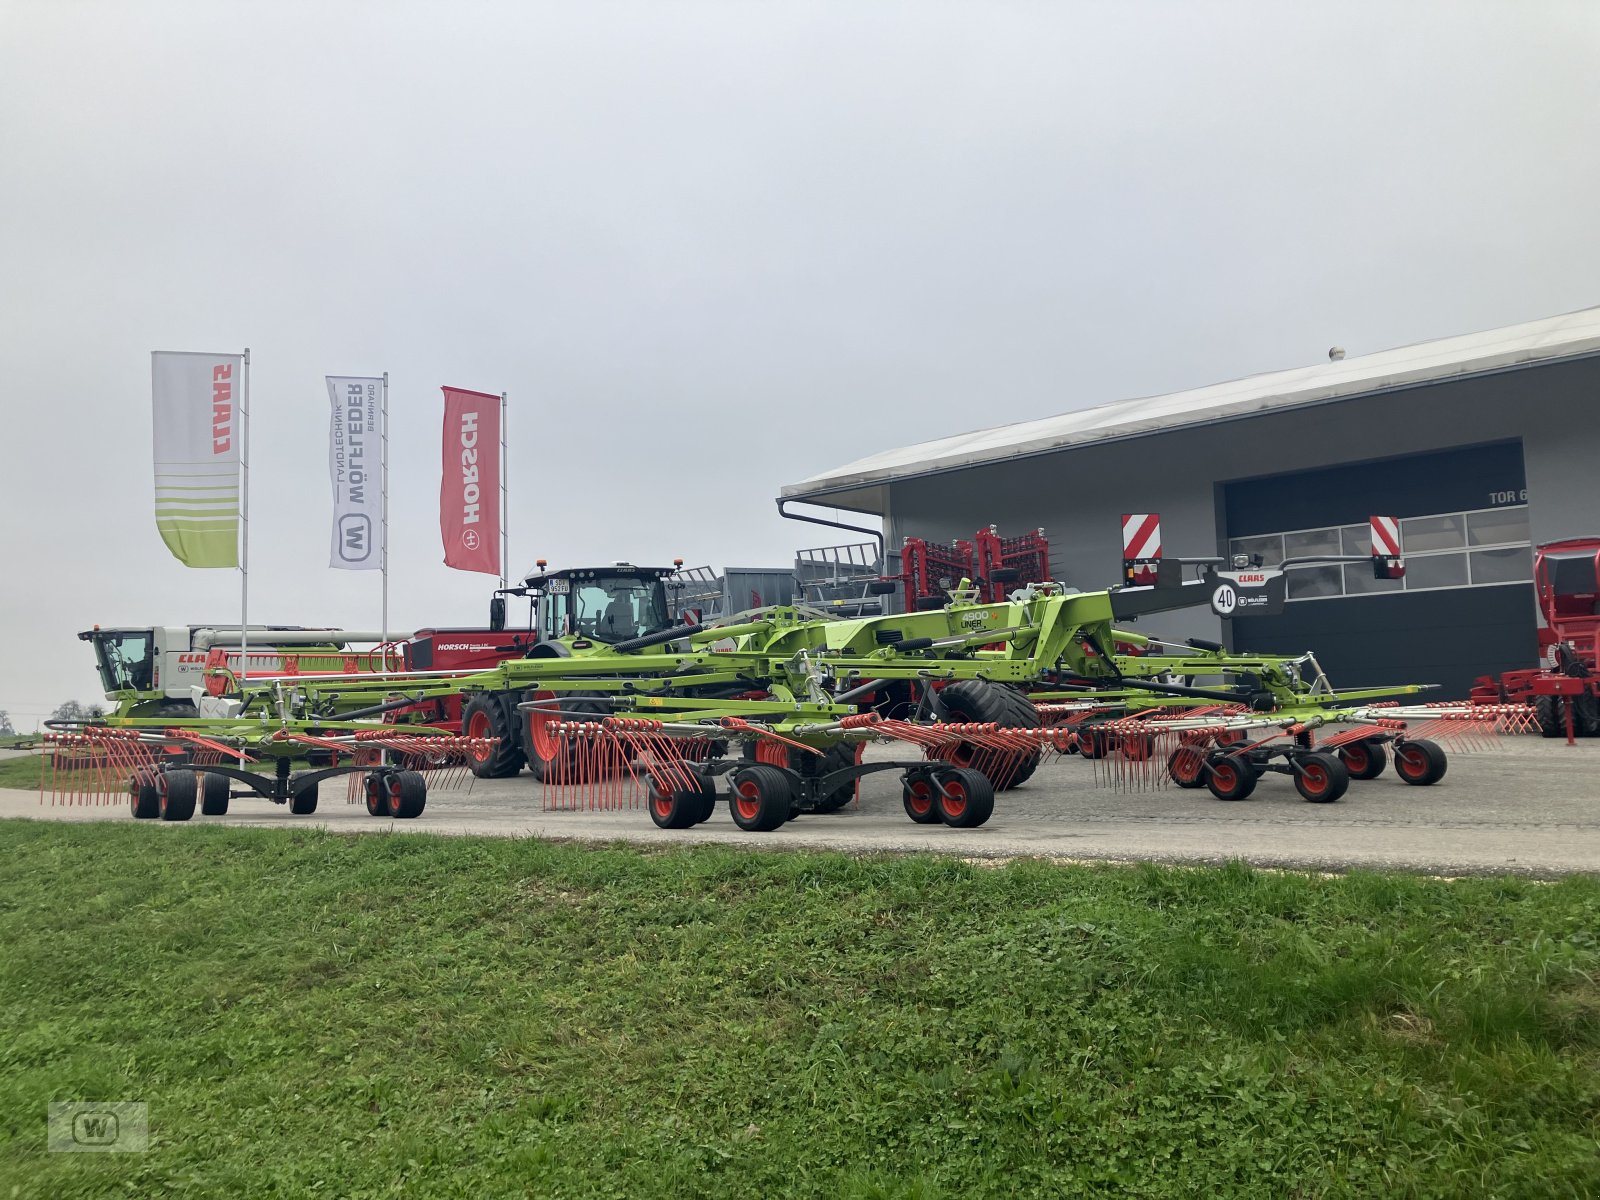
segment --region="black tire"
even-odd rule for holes
[[[1238,757],[1225,754],[1215,754],[1207,761],[1206,785],[1216,799],[1226,801],[1241,801],[1247,799],[1253,792],[1259,777],[1252,764]]]
[[[1312,753],[1297,756],[1295,760],[1296,770],[1294,778],[1295,787],[1306,801],[1314,803],[1333,803],[1347,792],[1350,781],[1349,773],[1338,757],[1324,753]]]
[[[1351,780],[1369,780],[1382,775],[1388,764],[1388,752],[1382,742],[1371,740],[1361,740],[1339,747],[1338,755]]]
[[[1540,695],[1534,698],[1535,714],[1541,735],[1545,738],[1565,737],[1566,731],[1564,705],[1560,696]],[[1574,733],[1577,731],[1576,712],[1574,718]]]
[[[935,801],[936,791],[931,778],[925,774],[904,778],[902,789],[903,808],[910,820],[918,824],[937,824],[942,820]]]
[[[192,703],[187,701],[173,701],[162,704],[155,712],[155,716],[164,718],[191,719],[198,715],[196,706]]]
[[[491,737],[499,739],[493,749],[481,757],[469,757],[469,767],[477,778],[507,778],[519,774],[527,760],[519,733],[514,695],[505,693],[476,693],[467,698],[462,709],[462,734],[473,737]]]
[[[190,770],[161,771],[157,776],[155,787],[158,799],[159,818],[164,821],[187,821],[194,815],[198,791],[196,774]]]
[[[787,766],[804,779],[819,778],[856,765],[856,747],[854,743],[840,742],[831,747],[821,756],[793,748],[787,748]],[[845,807],[855,799],[857,784],[853,781],[836,789],[805,811],[822,814],[833,813]],[[741,754],[746,761],[755,762],[757,743],[746,741]]]
[[[424,811],[426,803],[426,781],[420,773],[412,771],[399,771],[391,774],[385,779],[389,815],[396,819],[414,819]]]
[[[993,723],[1002,727],[1031,729],[1040,727],[1041,721],[1037,710],[1024,694],[1014,688],[984,680],[965,680],[947,686],[939,694],[939,702],[951,720],[970,722]],[[1035,771],[1041,759],[1041,753],[1036,750],[1008,755],[1004,766],[988,777],[995,791],[1004,791],[1024,783]],[[977,758],[976,748],[966,747],[968,754],[957,753],[967,761],[957,761],[953,765],[966,766]]]
[[[147,769],[140,769],[129,779],[130,810],[132,817],[139,820],[155,819],[159,816],[160,810],[154,772]]]
[[[1574,724],[1576,736],[1595,737],[1600,736],[1600,697],[1587,695],[1574,698]]]
[[[1167,763],[1168,774],[1173,783],[1184,789],[1197,789],[1206,786],[1205,771],[1205,754],[1201,748],[1189,746],[1181,746],[1169,755]]]
[[[793,790],[786,774],[777,767],[759,763],[739,768],[731,778],[730,810],[735,824],[741,829],[752,832],[764,832],[776,829],[789,819],[793,802]]]
[[[665,829],[682,829],[690,827],[707,819],[715,805],[715,791],[710,779],[700,778],[698,788],[689,789],[658,787],[655,777],[646,777],[647,802],[652,820],[658,827]]]
[[[950,768],[936,772],[935,805],[940,818],[946,825],[956,828],[975,828],[986,823],[993,813],[995,794],[987,776],[973,768]]]
[[[1403,742],[1397,743],[1394,750],[1394,764],[1396,772],[1405,783],[1417,786],[1429,786],[1444,778],[1448,767],[1448,759],[1444,749],[1434,742],[1424,739],[1408,739]]]
[[[375,772],[367,775],[364,782],[364,801],[366,810],[370,816],[385,818],[389,817],[387,791],[384,774]]]
[[[530,771],[540,782],[569,783],[578,782],[573,740],[569,739],[555,758],[547,762],[535,753],[526,754],[526,760]],[[612,707],[600,699],[605,693],[579,691],[560,694],[560,711],[569,714],[593,715],[602,718],[612,715]],[[533,744],[531,737],[527,743],[530,752]]]
[[[297,787],[297,777],[292,777],[289,781],[289,794],[288,805],[290,813],[296,815],[310,815],[316,811],[318,803],[318,783],[312,783],[304,787]]]
[[[202,815],[211,816],[227,815],[230,801],[230,782],[229,777],[207,771],[201,778],[200,789],[201,798],[200,809]]]

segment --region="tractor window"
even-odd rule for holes
[[[570,599],[575,633],[609,644],[671,628],[673,622],[668,612],[664,587],[660,580],[620,575],[573,581]]]
[[[97,664],[104,689],[107,693],[130,690],[145,691],[150,690],[152,675],[152,634],[146,630],[103,635],[95,640]]]

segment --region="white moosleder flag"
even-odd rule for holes
[[[158,531],[171,552],[190,568],[231,568],[240,566],[240,450],[239,405],[243,376],[243,355],[181,352],[152,352],[155,506]]]
[[[329,453],[334,510],[329,567],[350,570],[386,570],[384,529],[386,520],[384,487],[382,481],[383,377],[342,377],[326,376],[331,411]]]

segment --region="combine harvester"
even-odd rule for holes
[[[1080,594],[1039,582],[987,603],[962,579],[938,610],[834,620],[791,606],[771,606],[711,624],[683,624],[670,617],[664,582],[673,569],[623,567],[537,571],[516,592],[532,601],[528,649],[481,671],[429,670],[249,679],[208,667],[211,689],[196,719],[176,723],[122,716],[63,735],[111,757],[136,744],[152,754],[125,777],[139,816],[147,781],[160,794],[165,777],[195,770],[195,752],[214,757],[244,752],[278,759],[277,772],[251,783],[242,765],[225,773],[264,794],[302,791],[328,772],[374,770],[371,759],[292,776],[284,761],[309,747],[338,756],[381,745],[410,761],[378,769],[364,792],[376,814],[420,807],[416,767],[449,768],[468,758],[479,775],[511,773],[525,757],[541,781],[546,807],[632,808],[643,798],[656,825],[678,829],[706,820],[725,796],[735,825],[751,831],[772,830],[798,814],[834,811],[851,802],[862,776],[899,771],[905,812],[915,822],[971,827],[989,820],[996,792],[1024,783],[1046,754],[1117,755],[1105,781],[1206,786],[1220,799],[1244,799],[1266,772],[1287,774],[1305,799],[1326,803],[1382,769],[1389,752],[1403,781],[1426,786],[1444,776],[1447,757],[1435,738],[1516,731],[1515,709],[1384,705],[1379,698],[1419,692],[1416,686],[1336,693],[1312,657],[1240,655],[1198,640],[1174,646],[1124,627],[1148,615],[1208,603],[1217,611],[1258,610],[1283,596],[1282,570],[1239,561],[1167,559],[1153,584]],[[863,762],[861,750],[869,742],[904,745],[916,756]],[[885,698],[914,687],[915,708],[890,717],[879,712]],[[1375,558],[1376,573],[1403,569],[1398,559]],[[465,735],[443,721],[458,704]],[[504,596],[497,596],[494,624],[504,626]]]

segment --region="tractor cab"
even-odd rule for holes
[[[668,605],[665,583],[679,567],[639,567],[625,562],[603,567],[546,570],[542,559],[520,587],[506,589],[507,594],[528,597],[532,603],[531,619],[540,644],[561,643],[570,649],[585,649],[584,643],[612,644],[670,629],[677,625]],[[503,600],[496,596],[499,607],[491,608],[491,623],[504,627]]]

